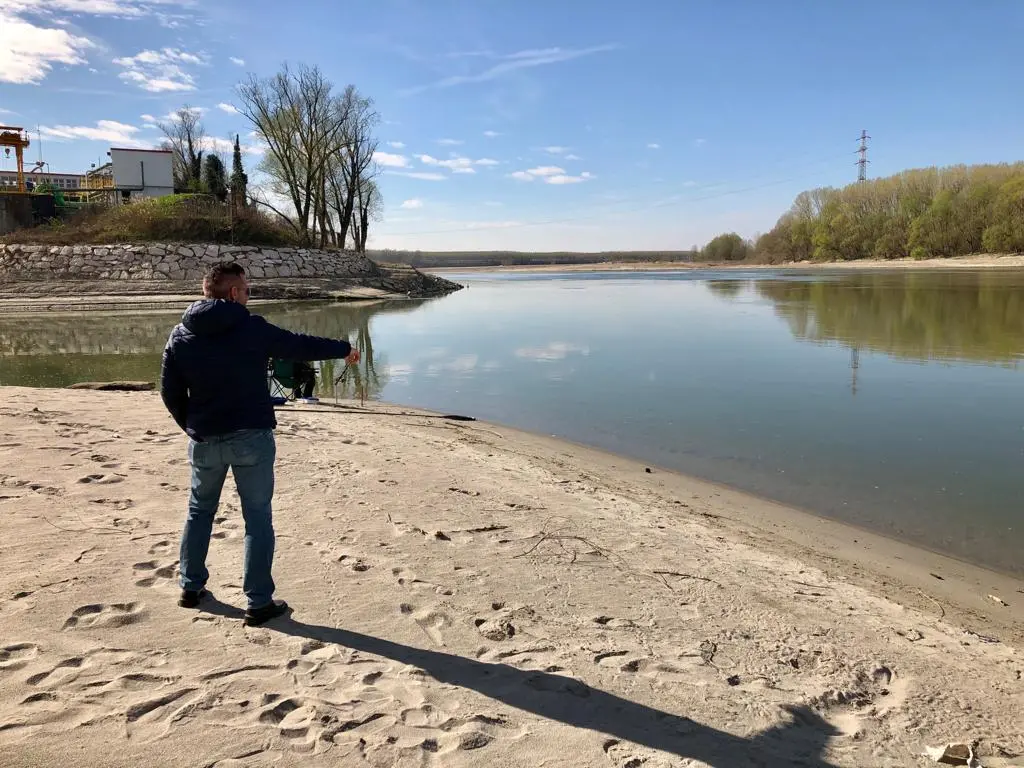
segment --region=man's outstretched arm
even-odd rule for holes
[[[186,431],[187,417],[188,388],[174,358],[171,348],[167,346],[163,353],[160,384],[160,393],[165,406],[181,429]]]
[[[262,324],[262,333],[268,352],[271,357],[280,359],[310,361],[340,359],[346,359],[357,353],[347,340],[335,340],[287,331],[268,322],[264,319],[257,317],[256,321]]]

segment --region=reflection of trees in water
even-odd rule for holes
[[[319,384],[321,393],[343,398],[378,399],[388,380],[387,374],[378,373],[378,367],[386,371],[386,362],[381,355],[375,354],[369,327],[369,318],[361,319],[354,338],[349,337],[350,342],[362,353],[360,363],[356,365],[347,365],[342,361],[323,361],[321,368],[321,380]]]
[[[840,342],[850,346],[917,360],[941,359],[995,362],[1009,362],[1020,358],[1024,350],[1024,301],[1021,296],[1021,277],[992,271],[944,273],[924,272],[864,273],[823,280],[778,280],[757,282],[758,293],[776,304],[776,312],[787,320],[794,335],[802,339]]]
[[[706,285],[712,293],[722,298],[731,299],[738,297],[742,292],[750,286],[751,280],[713,279],[707,281]]]
[[[156,380],[159,374],[160,356],[171,329],[180,319],[180,313],[98,313],[35,315],[0,318],[0,385],[60,386],[86,380]],[[370,328],[372,317],[383,314],[412,312],[424,301],[399,301],[375,303],[320,305],[303,304],[254,307],[254,312],[287,329],[319,336],[348,339],[361,349],[364,358],[357,369],[350,372],[352,394],[355,386],[365,387],[368,397],[377,397],[385,384],[377,370],[383,367],[381,356],[374,352]],[[321,393],[332,393],[331,384],[340,372],[340,367],[331,378],[324,371]]]

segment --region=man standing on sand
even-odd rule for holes
[[[181,607],[195,608],[207,594],[205,588],[209,575],[206,564],[214,517],[229,466],[233,472],[245,522],[243,590],[248,600],[244,624],[255,627],[288,611],[286,602],[273,600],[275,585],[271,575],[275,541],[271,505],[274,487],[275,440],[273,434],[276,422],[267,382],[269,358],[310,361],[344,358],[350,365],[359,362],[359,353],[348,342],[298,334],[276,327],[246,308],[250,290],[242,267],[236,263],[214,264],[203,280],[204,299],[192,304],[172,331],[163,354],[160,395],[173,418],[190,438],[191,491],[180,551]]]

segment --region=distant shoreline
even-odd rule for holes
[[[740,271],[763,270],[850,269],[949,269],[976,268],[1024,268],[1024,254],[1007,255],[986,255],[920,260],[907,259],[893,260],[863,260],[836,262],[795,262],[774,265],[725,262],[598,262],[590,263],[481,266],[445,267],[420,267],[421,271],[436,273],[495,272],[637,272],[698,270],[705,269]]]

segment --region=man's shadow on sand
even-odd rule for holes
[[[334,644],[419,668],[437,681],[473,690],[511,707],[578,728],[591,730],[621,740],[682,757],[699,760],[717,768],[756,766],[760,768],[787,768],[794,765],[812,768],[836,768],[822,758],[826,743],[840,732],[808,707],[784,706],[791,719],[747,739],[699,723],[684,716],[675,715],[624,699],[564,676],[515,668],[509,665],[483,662],[440,652],[416,648],[343,629],[302,623],[289,615],[266,623],[263,627],[286,635]],[[241,620],[242,611],[210,597],[201,607],[201,611]]]

